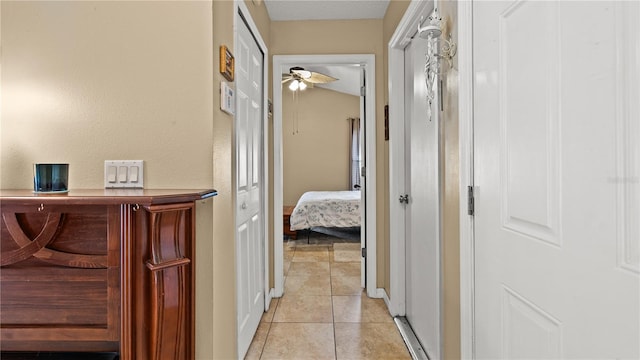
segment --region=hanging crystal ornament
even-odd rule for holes
[[[425,69],[424,67],[428,109],[427,110],[429,122],[432,117],[432,107],[437,89],[436,86],[439,76],[442,72],[442,68],[440,59],[447,59],[449,67],[452,67],[452,59],[456,52],[456,46],[451,40],[451,34],[448,40],[442,40],[439,38],[442,34],[441,25],[442,20],[436,7],[434,10],[428,18],[428,24],[422,28],[420,25],[423,21],[422,17],[418,26],[418,33],[420,37],[427,40],[427,46],[425,54]]]
[[[435,88],[439,67],[439,62],[437,56],[435,55],[436,51],[432,48],[438,45],[436,44],[430,36],[427,40],[427,48],[425,54],[425,62],[424,73],[426,89],[427,111],[427,115],[430,122],[432,118],[432,108],[435,97],[436,90]]]

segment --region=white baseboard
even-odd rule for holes
[[[383,291],[383,297],[382,297],[386,305],[390,312],[391,312],[391,302],[387,293],[384,289],[382,289]]]
[[[274,296],[275,289],[273,288],[271,288],[268,292],[265,298],[265,311],[267,311],[269,310],[271,301],[274,297],[273,294]]]
[[[383,298],[383,299],[388,296],[387,295],[386,292],[384,288],[376,288],[375,291],[375,298]]]

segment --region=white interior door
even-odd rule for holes
[[[638,360],[640,332],[640,193],[639,189],[640,138],[639,85],[640,81],[640,6],[638,2],[501,1],[473,3],[474,101],[475,267],[475,353],[477,358],[504,359],[617,358]]]
[[[416,336],[431,359],[439,359],[441,354],[440,319],[440,223],[439,134],[437,100],[431,105],[431,120],[428,115],[427,89],[424,72],[426,41],[416,36],[405,50],[405,94],[411,94],[406,97],[405,146],[405,157],[407,173],[406,180],[406,188],[408,192],[408,202],[406,206],[406,238],[405,242],[406,260],[406,316]]]
[[[237,171],[236,218],[237,294],[238,336],[238,357],[243,358],[250,345],[264,310],[264,279],[263,218],[261,201],[263,201],[261,172],[263,164],[262,148],[263,131],[262,110],[263,92],[263,54],[244,21],[239,20],[236,49],[236,68],[235,72],[236,82],[236,167]]]
[[[367,116],[366,111],[366,97],[363,90],[361,91],[360,102],[360,120],[359,143],[360,165],[360,173],[361,179],[360,183],[361,187],[361,224],[362,224],[360,233],[361,241],[361,249],[367,249],[366,226],[366,221],[367,217],[366,210],[366,193],[368,190],[366,186],[367,181],[364,176],[363,168],[366,167],[366,158],[365,154],[366,144],[366,120]],[[361,287],[366,289],[366,277],[367,273],[366,268],[367,259],[366,256],[361,256]],[[366,89],[366,70],[364,66],[362,66],[360,75],[360,83],[361,89]]]

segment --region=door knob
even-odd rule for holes
[[[243,202],[241,206],[241,210],[242,208],[243,210],[247,208],[247,206],[246,202]]]

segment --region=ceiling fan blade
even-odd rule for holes
[[[315,72],[312,72],[311,77],[306,79],[305,80],[311,83],[316,83],[320,84],[329,83],[338,80],[338,79],[331,76]]]
[[[282,83],[284,83],[288,81],[293,79],[295,77],[289,74],[282,74]]]

